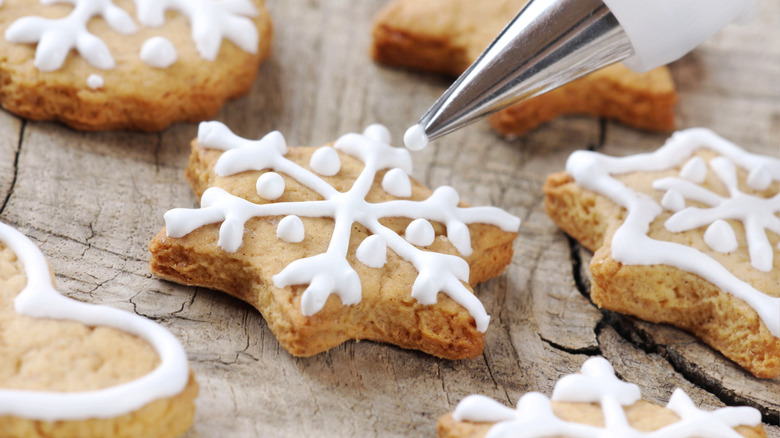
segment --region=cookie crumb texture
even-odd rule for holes
[[[88,22],[87,29],[105,43],[116,64],[114,68],[103,70],[93,66],[75,50],[70,51],[61,68],[49,72],[40,71],[34,64],[37,44],[12,43],[0,34],[0,104],[7,110],[22,117],[34,120],[56,120],[80,130],[125,129],[143,131],[158,131],[177,121],[200,121],[213,116],[227,100],[245,94],[251,88],[260,63],[269,55],[273,24],[262,0],[251,0],[259,13],[250,19],[256,24],[259,36],[258,47],[255,54],[244,51],[226,38],[222,39],[217,58],[213,61],[203,60],[191,37],[191,28],[187,17],[177,12],[167,11],[163,26],[152,28],[138,24],[135,2],[128,0],[112,0],[113,4],[127,12],[138,28],[137,32],[127,35],[112,29],[101,16],[97,15]],[[4,33],[19,18],[33,16],[55,19],[65,17],[75,10],[73,5],[65,4],[42,5],[39,1],[6,0],[0,8],[0,31]],[[160,36],[170,40],[178,52],[178,60],[168,68],[155,68],[144,63],[139,55],[146,40]],[[88,86],[87,79],[92,73],[104,77],[104,85],[96,90]]]
[[[444,293],[439,293],[437,304],[423,305],[410,295],[418,274],[413,265],[388,248],[386,263],[377,269],[358,261],[357,247],[372,233],[360,223],[352,223],[346,259],[357,274],[362,288],[362,297],[357,304],[344,305],[337,294],[330,295],[322,307],[310,316],[302,314],[302,296],[308,285],[275,287],[273,277],[297,260],[325,254],[335,227],[331,217],[301,217],[307,237],[300,243],[289,243],[277,237],[277,225],[283,216],[253,217],[246,222],[242,246],[232,253],[219,248],[220,223],[203,226],[179,238],[168,237],[164,228],[150,243],[152,273],[162,278],[185,284],[208,287],[226,292],[251,304],[260,311],[283,348],[295,356],[309,356],[328,350],[348,340],[371,340],[423,351],[436,356],[451,359],[472,358],[482,353],[485,335],[478,330],[474,319],[467,310]],[[269,203],[256,192],[256,180],[266,171],[247,171],[224,177],[215,175],[214,167],[222,151],[204,148],[194,140],[187,177],[198,198],[207,188],[216,186],[233,195],[256,204]],[[475,285],[499,274],[512,258],[512,242],[518,233],[504,231],[493,225],[474,224],[468,225],[473,253],[466,260],[470,267],[469,284]],[[341,167],[336,175],[321,178],[340,192],[347,192],[365,168],[356,157],[339,152]],[[287,203],[319,200],[320,196],[293,178],[283,174],[286,190],[275,202]],[[424,251],[458,255],[441,224],[434,223],[435,239]],[[307,168],[317,148],[294,147],[287,150],[285,158]],[[383,170],[376,177],[365,201],[377,203],[397,199],[382,189]],[[382,225],[401,235],[412,220],[402,218],[382,218]],[[413,180],[410,201],[426,200],[432,192]]]
[[[88,327],[78,322],[27,317],[16,313],[13,306],[14,299],[26,285],[26,278],[14,253],[0,242],[0,391],[8,389],[65,392],[69,393],[102,389],[132,381],[153,371],[160,362],[153,348],[139,338],[109,327]],[[40,437],[52,438],[65,437],[156,437],[163,438],[180,436],[189,426],[193,419],[198,386],[192,374],[184,391],[173,397],[156,400],[134,412],[114,418],[61,421],[41,421],[9,416],[0,416],[0,436],[17,438]]]
[[[613,258],[612,243],[613,235],[624,222],[626,211],[606,197],[585,189],[566,172],[550,175],[544,188],[547,213],[558,226],[594,253],[589,267],[593,276],[591,299],[599,306],[654,322],[671,324],[690,332],[756,376],[763,378],[773,378],[780,375],[780,339],[772,334],[767,325],[749,304],[698,275],[670,265],[637,265],[621,263]],[[774,268],[765,273],[752,265],[742,222],[734,220],[727,221],[736,232],[739,248],[729,253],[718,252],[707,245],[702,226],[683,232],[671,232],[664,225],[675,212],[666,210],[651,222],[648,236],[653,239],[686,245],[714,259],[737,278],[764,294],[771,300],[780,297],[778,252],[774,249]],[[638,193],[650,196],[661,206],[664,191],[651,188],[654,181],[673,178],[685,173],[683,165],[664,171],[636,172],[616,177],[619,181]],[[702,182],[700,191],[709,190],[728,199],[728,192],[723,182],[710,172]],[[776,181],[762,190],[751,189],[746,183],[740,183],[740,188],[746,193],[768,200],[780,190],[780,185]],[[695,155],[706,162],[713,162],[714,153],[703,149]],[[767,238],[772,248],[777,248],[780,237],[769,231]],[[688,206],[706,209],[707,205],[688,199]],[[738,181],[745,181],[748,174],[739,168]]]
[[[481,53],[506,25],[526,4],[528,0],[492,0],[479,2],[468,0],[432,0],[423,2],[415,0],[396,0],[378,14],[374,22],[372,56],[376,61],[384,64],[456,76],[461,74]],[[491,116],[490,123],[495,130],[504,135],[521,135],[552,119],[564,114],[586,114],[613,119],[630,126],[653,131],[671,131],[675,125],[674,107],[678,98],[668,68],[662,67],[643,74],[636,73],[621,64],[615,64],[533,99],[513,105]]]

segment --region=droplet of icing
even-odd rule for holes
[[[408,175],[401,168],[394,168],[385,173],[382,182],[382,187],[387,193],[400,198],[407,198],[411,196],[412,192],[411,181]]]
[[[92,89],[98,89],[104,86],[104,80],[102,76],[95,74],[90,74],[87,79],[86,82],[87,86]]]
[[[356,251],[356,256],[359,261],[367,266],[374,268],[380,268],[385,265],[387,258],[387,246],[384,238],[378,235],[372,235],[364,239],[358,247]]]
[[[405,237],[407,241],[415,245],[422,246],[429,246],[434,242],[435,236],[435,232],[432,225],[427,219],[419,218],[411,222],[406,229],[405,233]]]
[[[700,184],[706,180],[707,168],[705,161],[700,157],[697,156],[690,159],[682,168],[680,172],[680,176],[685,179],[695,183]]]
[[[336,150],[329,146],[325,146],[318,149],[312,156],[310,162],[310,167],[316,172],[325,176],[331,176],[335,175],[339,172],[341,164],[340,159]]]
[[[685,208],[686,204],[683,195],[678,191],[674,189],[669,189],[664,195],[661,201],[661,205],[666,209],[675,212],[677,212]]]
[[[410,150],[417,151],[421,150],[427,146],[429,142],[429,139],[425,132],[424,128],[420,125],[416,124],[407,129],[404,135],[404,143],[406,147]]]
[[[771,175],[765,166],[760,166],[755,168],[750,172],[748,176],[747,181],[748,186],[755,190],[763,191],[767,189],[770,185],[772,181]]]
[[[373,140],[386,144],[391,144],[391,136],[389,131],[384,125],[378,124],[374,124],[367,126],[363,133],[364,136]]]
[[[256,184],[256,188],[258,195],[267,200],[276,200],[284,193],[285,187],[284,179],[277,172],[267,172],[258,177]]]
[[[305,232],[303,223],[299,217],[295,215],[288,215],[280,220],[277,226],[277,237],[289,243],[297,243],[302,242],[305,236]]]
[[[450,241],[460,253],[462,255],[466,257],[470,256],[472,252],[470,232],[467,226],[461,222],[454,222],[447,225],[447,236]]]
[[[178,55],[175,47],[167,38],[156,36],[145,41],[140,52],[140,59],[149,66],[159,68],[166,68],[177,62]]]
[[[712,250],[724,253],[728,253],[732,252],[738,248],[738,244],[732,226],[722,219],[718,219],[711,224],[704,233],[704,241]]]

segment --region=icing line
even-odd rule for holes
[[[332,217],[335,223],[330,243],[325,253],[292,262],[273,278],[276,288],[299,284],[309,284],[302,297],[302,314],[311,316],[320,310],[330,294],[337,294],[345,305],[359,303],[362,294],[359,276],[346,260],[352,224],[361,223],[374,235],[382,238],[386,246],[413,265],[419,273],[410,294],[423,305],[436,304],[438,292],[443,292],[468,310],[475,319],[478,331],[485,332],[489,319],[481,302],[462,284],[469,279],[469,264],[460,257],[421,250],[379,222],[384,217],[424,218],[445,224],[450,239],[460,253],[467,257],[472,251],[467,223],[488,223],[512,232],[519,228],[519,219],[495,207],[458,207],[459,197],[451,187],[439,187],[428,199],[421,201],[397,200],[379,203],[369,203],[364,199],[372,188],[377,172],[396,168],[408,174],[411,170],[411,158],[407,150],[390,146],[388,130],[380,125],[371,125],[361,134],[346,134],[336,141],[334,148],[364,162],[364,169],[347,192],[341,193],[312,172],[284,157],[287,149],[283,136],[276,131],[255,142],[235,136],[224,124],[216,122],[201,123],[198,140],[205,147],[225,150],[215,166],[215,172],[222,177],[250,170],[270,170],[291,176],[321,196],[323,200],[299,202],[282,202],[258,205],[232,195],[217,187],[208,188],[203,196],[201,209],[173,209],[165,214],[167,234],[172,237],[181,237],[206,224],[221,222],[219,244],[225,251],[234,252],[240,247],[243,237],[243,226],[251,217],[270,216]],[[369,267],[378,259],[366,257]]]
[[[587,151],[578,151],[572,154],[567,162],[566,171],[584,188],[602,194],[627,210],[625,219],[612,238],[612,257],[622,263],[632,265],[649,265],[658,264],[671,265],[704,278],[723,290],[743,300],[755,310],[773,335],[780,337],[780,299],[764,294],[735,276],[713,258],[689,246],[652,239],[646,235],[650,224],[664,209],[649,196],[633,191],[612,176],[634,172],[663,171],[678,165],[700,148],[710,149],[726,158],[732,163],[749,171],[762,167],[776,181],[780,181],[780,159],[749,153],[707,129],[694,128],[675,133],[666,144],[654,152],[618,158]],[[773,198],[764,199],[743,195],[754,199],[750,208],[736,208],[745,212],[758,205],[761,221],[746,222],[748,241],[759,242],[750,251],[752,260],[755,252],[757,258],[765,257],[766,251],[764,226],[779,234],[780,230],[773,225],[779,219],[767,217],[767,209],[778,211],[779,194]],[[712,205],[727,204],[728,200],[688,181],[668,178],[657,180],[652,186],[657,189],[675,189],[682,192],[690,199]],[[735,177],[724,161],[715,161],[719,178],[729,181]],[[675,214],[683,218],[690,216],[699,217],[703,210],[688,207]],[[718,211],[708,217],[713,220],[721,217]],[[729,182],[732,193],[736,185]]]
[[[176,395],[184,389],[190,376],[186,354],[178,340],[165,328],[143,317],[107,306],[87,304],[61,295],[53,286],[48,264],[37,246],[25,236],[8,225],[0,223],[0,240],[10,248],[24,267],[27,284],[13,302],[16,313],[32,317],[75,320],[90,326],[109,326],[140,337],[152,345],[160,359],[160,365],[150,373],[133,381],[99,390],[79,392],[60,392],[0,389],[0,415],[8,415],[44,421],[75,420],[116,417],[134,411],[155,400]]]

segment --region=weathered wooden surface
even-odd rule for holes
[[[0,112],[0,218],[33,238],[47,255],[61,289],[76,298],[130,310],[162,322],[182,340],[201,384],[197,416],[188,437],[434,436],[436,419],[469,393],[481,393],[512,404],[528,390],[549,392],[560,375],[574,372],[589,355],[607,356],[621,377],[639,383],[646,397],[665,404],[674,387],[681,386],[706,408],[744,402],[761,408],[770,437],[780,437],[780,380],[756,380],[682,331],[598,311],[587,299],[587,264],[590,254],[574,244],[544,216],[541,189],[546,173],[562,169],[567,156],[578,148],[594,148],[617,154],[653,150],[666,136],[641,132],[593,119],[572,117],[549,124],[516,141],[500,140],[483,123],[454,134],[415,155],[415,175],[430,185],[451,184],[472,204],[498,204],[524,219],[513,262],[504,275],[477,288],[492,318],[482,358],[453,362],[370,342],[349,343],[310,359],[297,359],[282,351],[257,312],[248,305],[213,291],[178,286],[150,277],[146,244],[162,225],[162,213],[171,207],[197,205],[182,176],[195,124],[179,124],[158,135],[117,132],[83,134],[56,124],[26,122]],[[368,58],[371,18],[385,1],[354,1],[270,0],[277,35],[271,59],[263,66],[251,95],[228,104],[218,117],[241,135],[256,138],[275,128],[283,132],[290,144],[320,144],[375,122],[386,124],[397,139],[447,86],[447,79],[377,67]],[[751,150],[780,156],[780,2],[761,0],[761,14],[751,25],[730,27],[672,68],[681,89],[679,126],[709,126]]]

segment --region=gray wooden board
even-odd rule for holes
[[[469,203],[499,205],[523,219],[513,261],[503,275],[476,288],[492,318],[483,355],[473,360],[449,361],[370,342],[350,342],[312,358],[296,359],[281,349],[256,310],[221,293],[162,282],[149,275],[147,243],[162,226],[162,215],[168,208],[198,205],[182,175],[196,124],[178,124],[157,135],[124,132],[80,133],[56,124],[26,122],[0,112],[0,218],[30,236],[48,257],[61,290],[77,299],[114,306],[152,318],[170,329],[184,344],[201,387],[195,422],[186,437],[434,436],[436,420],[469,393],[481,393],[512,405],[527,390],[550,392],[559,376],[576,371],[588,356],[603,355],[611,361],[621,377],[639,384],[647,398],[664,404],[675,386],[682,387],[706,408],[744,402],[762,409],[770,437],[780,437],[780,379],[757,380],[680,330],[597,310],[588,299],[587,263],[590,256],[558,230],[543,213],[541,187],[547,174],[562,169],[567,156],[576,149],[591,148],[619,155],[652,150],[666,138],[590,118],[569,117],[552,122],[517,140],[500,139],[483,122],[451,135],[415,155],[415,176],[430,185],[452,184]],[[374,66],[369,57],[371,18],[385,1],[354,1],[270,0],[276,33],[272,56],[262,67],[251,93],[228,104],[217,117],[241,135],[256,138],[275,128],[284,133],[290,145],[319,145],[375,122],[386,124],[397,139],[449,84],[446,78]],[[747,26],[731,26],[672,67],[681,93],[679,126],[709,126],[753,151],[780,156],[780,4],[774,0],[760,0],[760,15]]]

